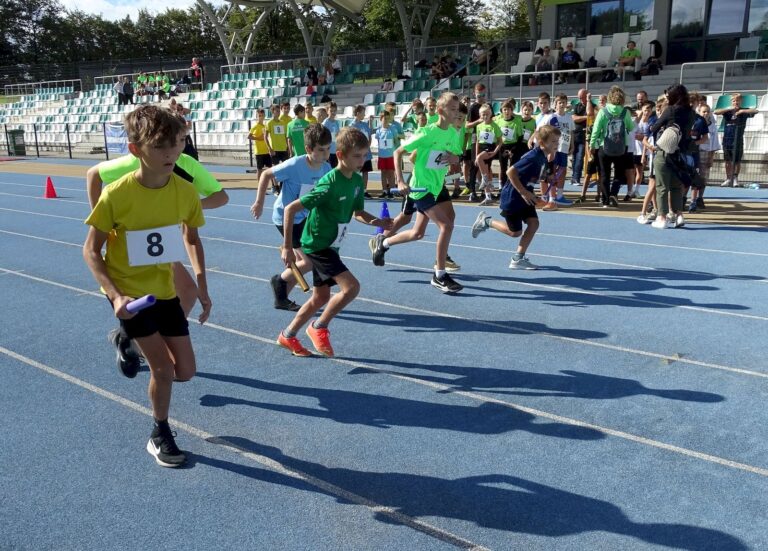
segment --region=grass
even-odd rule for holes
[[[11,103],[13,103],[19,101],[20,97],[21,96],[8,96],[0,95],[0,104]]]

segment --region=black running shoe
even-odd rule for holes
[[[274,308],[284,310],[296,312],[301,308],[298,304],[291,300],[287,298],[279,300],[275,300],[274,304]]]
[[[140,368],[140,359],[138,355],[131,347],[131,340],[124,335],[120,329],[113,329],[109,335],[109,341],[116,347],[116,364],[120,372],[127,378],[135,378]]]
[[[286,282],[283,281],[279,274],[275,274],[270,279],[270,284],[273,292],[274,300],[274,307],[279,308],[278,304],[284,303],[287,299],[287,289]]]
[[[610,206],[617,207],[619,206],[618,202],[616,197],[611,195],[608,199],[608,203]]]
[[[162,429],[156,425],[146,446],[148,453],[153,456],[160,466],[173,468],[179,466],[186,462],[186,457],[182,451],[176,445],[174,438],[176,434],[168,428]]]
[[[446,273],[445,275],[439,278],[434,274],[431,280],[431,285],[439,289],[444,293],[456,293],[462,290],[463,286],[456,282],[450,275]]]
[[[377,234],[375,238],[374,247],[372,253],[372,261],[375,266],[385,266],[385,261],[384,257],[387,249],[384,247],[383,242],[385,238],[383,234]]]
[[[705,209],[706,207],[704,201],[702,197],[698,197],[696,200],[697,208],[701,209]]]

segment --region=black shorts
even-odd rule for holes
[[[723,147],[723,156],[725,161],[736,164],[741,163],[743,156],[743,142],[734,141],[734,143],[729,147]]]
[[[417,211],[424,213],[436,205],[443,202],[451,202],[451,196],[444,185],[436,198],[432,193],[428,193],[420,199],[413,201]]]
[[[463,154],[460,157],[460,161],[467,162],[471,162],[472,160],[472,151],[471,149],[469,150],[465,150]]]
[[[261,169],[272,167],[273,165],[271,156],[268,154],[256,154],[256,165],[258,170],[263,170]]]
[[[483,144],[478,146],[478,153],[482,153],[486,152],[491,151],[497,147],[491,144]],[[491,169],[492,162],[498,157],[496,155],[487,158],[484,162]]]
[[[306,218],[299,223],[293,225],[292,240],[292,248],[297,249],[301,248],[301,238],[306,221]],[[284,229],[283,225],[276,225],[276,227],[282,236],[284,236]]]
[[[313,262],[313,287],[332,286],[336,284],[334,277],[349,270],[342,261],[337,251],[333,249],[330,248],[311,253],[305,252],[306,256]]]
[[[336,153],[330,153],[328,161],[331,167],[331,168],[335,168],[338,164],[338,159]]]
[[[642,156],[640,155],[633,155],[633,162],[635,166],[641,166],[642,164]]]
[[[401,211],[404,215],[411,216],[416,212],[416,208],[415,201],[409,196],[411,195],[406,195],[401,202]]]
[[[156,333],[166,337],[180,337],[189,335],[188,323],[180,304],[179,297],[167,300],[157,300],[154,305],[142,310],[130,319],[119,319],[120,325],[127,336],[132,339],[151,336]]]
[[[289,159],[290,157],[288,151],[273,151],[272,159],[274,166]]]
[[[373,169],[372,160],[366,160],[361,170],[362,173],[371,172]]]
[[[626,151],[624,156],[623,163],[624,167],[623,167],[625,171],[627,170],[634,169],[634,154],[628,151]]]
[[[526,205],[526,206],[511,212],[502,210],[501,213],[505,220],[509,229],[514,232],[518,232],[522,230],[523,222],[531,218],[538,218],[537,212],[534,205]]]

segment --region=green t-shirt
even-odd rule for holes
[[[502,136],[503,144],[507,145],[516,143],[522,134],[521,117],[513,115],[512,119],[506,120],[501,114],[494,120],[502,132]]]
[[[436,113],[432,115],[427,114],[427,125],[439,123],[439,114]]]
[[[188,155],[182,153],[176,163],[174,173],[192,184],[200,195],[206,197],[222,189],[221,185],[202,164]],[[107,185],[136,170],[140,167],[140,160],[131,154],[103,162],[98,165],[99,175],[103,183]]]
[[[536,129],[536,122],[535,118],[532,118],[527,121],[522,120],[522,118],[520,119],[521,137],[521,141],[527,143],[530,137],[532,136]]]
[[[354,212],[364,210],[364,183],[362,177],[359,173],[354,173],[351,178],[347,177],[337,168],[330,171],[318,181],[310,192],[300,197],[301,204],[309,211],[301,239],[302,250],[307,253],[313,253],[330,248],[338,251],[347,232],[347,225],[350,221]]]
[[[291,141],[294,155],[298,156],[306,154],[304,138],[304,129],[311,125],[304,119],[296,118],[287,124],[287,134]]]
[[[502,132],[500,128],[493,120],[490,124],[481,123],[476,126],[476,131],[478,144],[482,146],[489,145],[493,145],[497,143],[498,139],[502,137]]]
[[[620,57],[623,58],[627,58],[631,57],[636,58],[642,57],[642,56],[641,52],[637,49],[628,49],[623,51]]]
[[[428,192],[436,196],[440,193],[449,165],[443,158],[446,152],[456,155],[463,154],[458,131],[451,126],[444,130],[436,125],[429,125],[424,128],[423,133],[413,136],[411,140],[401,146],[407,152],[417,151],[413,172],[409,185],[413,188],[426,188],[426,192],[411,192],[410,197],[416,200],[423,198]]]
[[[467,132],[466,123],[459,129],[457,129],[460,147],[463,147],[466,151],[470,150],[472,145],[470,140],[466,140]]]

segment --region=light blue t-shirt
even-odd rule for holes
[[[317,170],[310,168],[306,155],[293,157],[272,168],[272,172],[276,180],[282,183],[281,191],[276,199],[272,217],[273,223],[279,226],[283,226],[284,207],[312,189],[317,182],[332,169],[327,161]],[[298,224],[307,217],[307,210],[302,210],[295,215],[294,224]]]
[[[338,120],[332,120],[328,118],[323,121],[323,126],[329,130],[332,136],[330,151],[331,154],[335,154],[337,150],[336,147],[336,137],[340,130],[340,126]]]
[[[367,121],[358,121],[356,120],[352,122],[351,126],[360,130],[369,138],[371,137],[371,129]],[[372,155],[369,148],[368,153],[365,160],[372,160]]]
[[[387,128],[379,127],[375,132],[375,136],[378,143],[378,154],[379,158],[389,158],[393,157],[393,153],[395,146],[396,131],[391,126]]]
[[[394,142],[394,147],[397,148],[400,146],[401,141],[401,137],[405,135],[401,124],[397,121],[391,121],[390,127],[393,131],[395,135]]]

